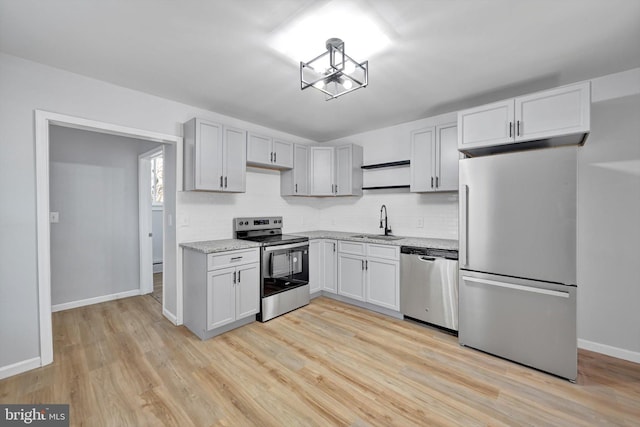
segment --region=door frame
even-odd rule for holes
[[[164,160],[164,147],[162,146],[138,155],[138,176],[139,222],[140,280],[140,294],[147,294],[153,292],[153,242],[148,234],[152,227],[152,208],[153,204],[148,189],[151,189],[151,158],[161,154]],[[162,246],[165,247],[166,243],[164,230],[166,226],[163,213],[163,227]],[[163,249],[163,266],[165,261]],[[164,285],[163,288],[163,296],[162,300],[164,301]],[[163,280],[164,278],[164,269],[163,271]]]
[[[36,218],[38,305],[39,317],[40,365],[44,366],[53,362],[53,348],[51,294],[51,258],[49,213],[50,187],[49,165],[50,157],[50,143],[49,126],[53,125],[151,141],[176,146],[176,194],[182,187],[182,157],[183,137],[155,132],[40,110],[35,110],[35,150],[36,172]],[[163,299],[163,315],[175,324],[182,324],[182,288],[180,252],[176,237],[176,259],[171,261],[176,262],[176,313],[172,314],[167,310]],[[165,207],[163,226],[167,225],[167,215],[171,215],[172,220],[175,224],[176,211],[168,212]]]

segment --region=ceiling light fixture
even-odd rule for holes
[[[364,87],[368,86],[368,61],[359,63],[346,55],[344,42],[338,38],[331,38],[326,41],[326,51],[308,62],[300,62],[300,72],[301,90],[313,87],[326,94],[326,100],[334,99],[345,94]]]

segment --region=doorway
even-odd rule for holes
[[[51,285],[51,241],[49,177],[50,141],[50,125],[86,130],[162,143],[164,151],[165,183],[163,222],[165,228],[163,248],[164,252],[164,295],[161,313],[174,324],[178,325],[182,324],[182,268],[175,224],[177,196],[178,189],[182,189],[182,137],[154,132],[39,110],[35,110],[36,209],[37,227],[37,257],[40,349],[39,365],[43,366],[53,362],[53,349]]]
[[[163,300],[164,264],[163,258],[164,250],[163,246],[164,224],[164,149],[160,147],[139,155],[138,163],[139,175],[139,203],[140,257],[140,278],[141,288],[155,300],[161,304]]]

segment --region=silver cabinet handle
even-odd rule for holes
[[[298,185],[296,182],[295,187],[295,191],[293,192],[297,193],[298,191]]]
[[[337,195],[338,191],[338,186],[336,183],[335,188],[335,192]]]
[[[570,294],[568,292],[558,291],[521,285],[490,280],[478,278],[467,276],[462,276],[463,281],[478,283],[498,287],[528,292],[541,294],[560,297],[565,298],[569,298]]]
[[[236,273],[234,270],[233,277],[233,284],[236,284]]]
[[[365,270],[368,270],[368,260],[365,260]]]
[[[512,137],[513,135],[513,124],[510,120],[509,125],[509,137]]]
[[[273,161],[274,163],[277,162],[277,152],[274,152],[273,155]]]
[[[270,162],[273,162],[274,160],[274,154],[272,151],[270,154]]]
[[[240,283],[241,281],[241,271],[238,271],[237,278],[237,282]]]
[[[244,257],[242,256],[237,256],[239,257],[234,257],[230,258],[230,262],[235,262],[240,260]]]
[[[365,269],[364,260],[361,260],[361,269],[363,270]]]
[[[468,219],[469,185],[463,185],[462,192],[460,196],[460,200],[461,204],[460,208],[461,214],[461,220],[460,227],[461,225],[460,236],[461,262],[462,266],[468,266]]]
[[[336,243],[333,243],[333,252],[336,252]]]
[[[520,136],[520,120],[518,120],[517,123],[517,128],[516,135],[519,136]]]
[[[225,176],[224,179],[224,188],[227,188],[227,178],[229,177]]]
[[[220,176],[220,188],[223,188],[223,176]]]
[[[436,188],[440,187],[439,186],[439,178],[437,175],[435,179],[436,183]]]
[[[434,178],[432,175],[431,180],[431,185],[430,185],[432,189],[434,186]]]

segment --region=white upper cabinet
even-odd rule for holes
[[[247,141],[247,164],[254,166],[258,166],[277,169],[289,169],[293,167],[293,144],[288,142],[253,133],[249,133]]]
[[[503,146],[511,144],[546,140],[539,146],[583,143],[585,134],[590,131],[590,82],[584,82],[519,97],[461,111],[458,114],[458,150],[466,152],[490,153],[500,151],[485,148]]]
[[[309,181],[310,187],[310,195],[319,196],[329,196],[334,195],[334,191],[335,185],[334,181],[335,171],[335,164],[334,160],[335,152],[335,148],[331,146],[324,147],[316,146],[310,146],[310,158],[309,162],[310,168],[310,177]]]
[[[458,129],[460,145],[460,149],[471,147],[507,144],[514,142],[513,124],[514,110],[514,100],[511,99],[477,107],[459,112],[458,121]]]
[[[411,132],[411,158],[410,169],[411,175],[410,192],[458,191],[458,165],[459,153],[457,147],[457,123],[450,123],[441,125],[433,126]]]
[[[223,191],[230,192],[245,192],[246,186],[246,131],[234,128],[224,127],[223,132],[224,137],[223,142]]]
[[[433,185],[432,181],[434,177],[432,169],[433,162],[433,158],[435,154],[435,126],[411,132],[411,148],[410,169],[411,175],[410,192],[422,192],[433,191]]]
[[[362,194],[362,162],[363,154],[362,147],[352,144],[348,144],[340,146],[311,146],[309,160],[310,167],[309,182],[310,187],[309,195],[316,196],[346,196]]]
[[[458,191],[458,162],[460,157],[460,153],[457,149],[457,123],[453,123],[436,126],[436,151],[434,159],[434,163],[436,180],[435,185],[437,191]]]
[[[293,169],[289,170],[283,170],[281,173],[281,196],[307,196],[309,193],[309,147],[302,144],[294,144],[293,150],[294,154]]]
[[[246,131],[228,127],[201,119],[194,118],[183,125],[184,142],[184,172],[185,190],[217,191],[228,192],[244,192],[246,179]]]
[[[590,83],[581,84],[568,86],[516,98],[515,103],[515,121],[516,125],[515,136],[515,141],[525,141],[549,138],[560,135],[579,134],[587,133],[590,129]]]

